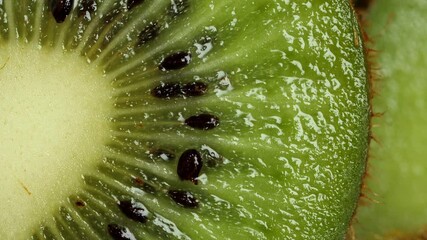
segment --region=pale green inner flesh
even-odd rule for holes
[[[367,196],[372,200],[366,200],[367,205],[360,208],[358,215],[357,233],[360,239],[376,239],[381,236],[398,232],[405,234],[414,233],[427,226],[427,192],[424,187],[427,180],[427,130],[426,126],[427,118],[427,83],[426,79],[427,53],[427,19],[424,15],[427,11],[427,2],[423,0],[406,1],[392,0],[377,0],[372,6],[368,18],[371,23],[367,29],[374,43],[371,47],[377,50],[378,54],[375,61],[380,69],[375,72],[381,77],[376,83],[376,90],[378,94],[374,99],[374,110],[384,115],[374,119],[374,135],[379,142],[372,145],[372,157],[370,161],[370,177],[366,179],[367,187]]]
[[[4,1],[0,6],[0,18],[7,11],[7,20],[0,21],[6,31],[0,33],[2,42],[38,42],[42,55],[51,48],[60,55],[65,51],[79,53],[93,68],[85,66],[69,54],[64,54],[64,69],[78,62],[72,76],[98,70],[105,71],[92,84],[108,84],[92,90],[81,82],[88,99],[84,103],[104,97],[110,125],[106,128],[92,121],[103,121],[102,106],[91,113],[96,114],[88,124],[97,125],[90,129],[98,141],[81,148],[89,150],[91,146],[108,149],[100,155],[95,151],[87,164],[97,164],[97,168],[83,167],[88,172],[78,172],[75,178],[83,176],[82,185],[68,198],[52,203],[55,213],[49,218],[38,217],[32,222],[41,222],[30,229],[33,239],[48,239],[59,236],[66,239],[108,239],[107,224],[115,223],[126,227],[139,239],[341,239],[345,234],[356,206],[367,153],[369,113],[365,63],[358,25],[348,3],[339,0],[311,1],[301,4],[289,1],[190,1],[186,12],[170,15],[171,1],[147,1],[130,11],[120,12],[107,22],[100,17],[119,7],[119,1],[104,1],[98,5],[97,11],[85,19],[73,12],[63,24],[56,24],[43,1]],[[175,171],[180,153],[190,148],[200,150],[206,162],[210,158],[219,163],[216,167],[202,166],[199,186],[179,179]],[[203,97],[164,99],[154,98],[149,92],[159,84],[176,81],[185,83],[196,80],[208,83],[208,91]],[[162,58],[175,51],[190,51],[193,57],[190,65],[181,70],[165,72],[158,71],[158,65]],[[146,224],[131,220],[120,211],[116,203],[122,200],[130,200],[144,204],[150,213]],[[182,124],[184,119],[205,112],[211,113],[220,118],[220,126],[210,131],[195,130]],[[166,195],[169,189],[179,189],[192,192],[200,202],[198,209],[184,209]],[[135,49],[138,34],[151,21],[158,21],[161,26],[160,34],[151,42]],[[176,156],[170,161],[164,161],[151,153],[157,149],[167,149]],[[135,182],[135,177],[151,185],[155,191],[151,193]],[[0,229],[7,234],[17,227],[8,225]],[[24,14],[32,24],[22,24]],[[84,201],[85,207],[76,205],[76,201]],[[202,41],[202,37],[210,37],[210,42]],[[108,132],[98,133],[99,127]],[[101,141],[111,135],[106,143]]]
[[[111,88],[96,68],[89,67],[80,56],[72,54],[64,54],[56,50],[38,50],[36,46],[31,44],[18,44],[0,50],[0,61],[2,65],[0,72],[0,111],[0,188],[2,192],[0,196],[0,223],[7,228],[0,228],[0,235],[7,235],[19,238],[30,235],[34,226],[40,223],[43,218],[49,218],[67,197],[82,187],[81,178],[83,174],[94,170],[94,164],[101,161],[103,148],[109,136],[107,113],[111,112],[110,94]]]

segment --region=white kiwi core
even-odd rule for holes
[[[43,220],[49,218],[67,198],[81,188],[83,174],[92,169],[102,160],[102,152],[109,135],[109,123],[108,114],[112,106],[110,99],[112,89],[98,68],[88,65],[81,56],[65,53],[58,49],[40,50],[34,45],[26,44],[0,49],[0,190],[0,213],[0,236],[10,236],[18,239],[22,236],[28,236],[28,232]],[[7,229],[15,232],[1,232]]]

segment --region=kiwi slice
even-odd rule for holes
[[[427,114],[425,110],[427,103],[427,84],[426,80],[427,50],[425,43],[427,39],[426,19],[424,15],[427,10],[427,1],[417,0],[411,2],[392,0],[376,0],[366,14],[366,18],[369,23],[367,29],[370,36],[373,40],[372,48],[376,49],[378,53],[376,60],[379,67],[377,74],[381,76],[375,89],[379,93],[374,102],[375,110],[383,114],[373,120],[376,127],[372,130],[378,142],[372,144],[372,159],[369,170],[371,177],[367,178],[367,195],[370,199],[365,206],[360,208],[357,216],[358,222],[356,229],[360,239],[392,239],[396,240],[409,239],[427,239],[427,194],[424,190],[424,184],[427,180],[427,168],[426,155],[427,129],[424,125],[427,121]]]
[[[124,1],[74,0],[0,0],[0,105],[1,187],[0,234],[3,239],[328,239],[343,239],[357,204],[366,161],[369,138],[369,94],[363,44],[357,20],[349,2],[334,0],[307,2],[278,1],[130,0]]]

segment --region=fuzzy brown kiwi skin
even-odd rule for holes
[[[365,53],[365,59],[368,73],[369,95],[370,116],[369,127],[369,146],[364,176],[363,175],[362,183],[358,205],[353,214],[351,223],[346,236],[346,240],[361,240],[356,237],[357,233],[353,226],[358,223],[357,214],[358,207],[364,207],[373,204],[377,204],[378,202],[370,196],[375,195],[375,193],[371,190],[367,184],[367,180],[370,178],[370,162],[374,157],[370,154],[372,146],[370,142],[374,141],[378,144],[381,144],[380,140],[375,136],[372,130],[373,124],[372,122],[374,118],[381,118],[384,114],[384,112],[378,112],[374,111],[373,100],[379,93],[377,89],[377,82],[381,82],[382,78],[380,74],[380,67],[377,60],[379,52],[371,47],[376,45],[371,35],[370,37],[365,29],[369,26],[369,22],[365,18],[374,1],[375,0],[353,0],[353,7],[358,15],[358,19],[361,31],[363,35],[363,45]],[[416,231],[412,232],[402,232],[398,230],[391,231],[382,236],[378,236],[378,239],[387,240],[427,240],[427,225]]]
[[[346,240],[356,240],[356,233],[353,226],[357,221],[357,211],[360,206],[366,205],[372,201],[368,196],[369,189],[366,182],[370,175],[369,170],[370,166],[369,163],[372,158],[371,153],[371,141],[377,141],[372,131],[373,123],[373,118],[381,117],[383,113],[376,113],[373,104],[373,100],[377,93],[375,89],[375,82],[379,80],[378,70],[376,62],[377,56],[375,50],[371,48],[372,43],[371,39],[365,30],[367,24],[363,17],[364,13],[368,10],[369,6],[371,6],[372,0],[353,0],[351,5],[354,11],[358,16],[358,20],[360,32],[355,31],[355,35],[360,33],[364,42],[360,43],[363,47],[365,55],[365,65],[367,70],[368,82],[369,117],[368,140],[368,153],[365,161],[365,171],[362,177],[362,181],[360,187],[360,193],[358,203],[353,213],[346,236]]]

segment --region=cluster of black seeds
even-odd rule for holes
[[[151,94],[157,98],[168,99],[178,97],[194,97],[204,95],[208,89],[208,85],[201,81],[194,81],[189,83],[173,82],[162,84],[152,89]],[[198,150],[194,149],[188,149],[183,152],[180,157],[177,166],[177,174],[181,181],[189,181],[196,185],[198,184],[198,180],[203,164],[202,156]],[[121,213],[131,220],[141,223],[147,223],[150,217],[150,213],[146,207],[141,203],[130,200],[123,200],[116,203]],[[183,69],[191,63],[192,57],[190,51],[177,51],[165,56],[158,65],[158,69],[163,72]],[[218,127],[220,122],[218,117],[214,115],[206,113],[201,114],[188,117],[184,122],[185,125],[196,130],[210,130]],[[195,195],[189,191],[177,189],[170,189],[162,193],[166,195],[179,206],[193,209],[199,207],[199,201]],[[50,8],[52,15],[57,23],[62,23],[72,11],[74,0],[50,0]],[[126,6],[120,7],[118,3],[115,4],[116,7],[101,17],[101,21],[105,24],[109,24],[115,21],[127,11],[130,11],[144,3],[146,0],[126,0]],[[149,24],[139,32],[136,42],[135,47],[140,47],[156,38],[159,34],[160,30],[160,24],[156,21],[147,23]],[[136,239],[130,230],[126,227],[116,223],[109,223],[106,230],[113,240],[125,240]],[[174,19],[188,11],[189,4],[187,0],[172,0],[168,13]],[[98,8],[96,0],[81,0],[78,9],[76,10],[79,17],[94,13]],[[133,178],[134,183],[138,185],[144,191],[151,194],[158,194],[160,191],[140,178]],[[166,161],[174,160],[176,158],[175,153],[162,149],[157,149],[149,152],[154,155]],[[85,207],[86,203],[81,200],[76,200],[74,204],[78,207]],[[212,40],[208,37],[202,39],[203,42]],[[361,4],[369,1],[356,1],[356,4]]]
[[[188,97],[201,96],[207,92],[207,84],[200,81],[183,84],[179,82],[172,82],[160,85],[154,88],[151,92],[154,97],[168,99],[181,96]],[[188,149],[182,153],[179,159],[177,167],[177,176],[183,181],[190,181],[196,185],[198,184],[198,178],[203,165],[203,160],[201,154],[195,149]],[[159,70],[164,71],[178,70],[187,67],[191,61],[191,56],[190,52],[180,51],[168,55],[161,61],[158,67]],[[190,117],[185,120],[184,124],[194,129],[201,130],[210,130],[219,126],[219,117],[204,112],[203,114],[195,115]],[[167,191],[169,196],[176,204],[186,208],[197,208],[199,203],[196,197],[191,192],[182,190],[172,190]],[[175,6],[179,9],[175,11],[185,11],[185,7],[186,1],[174,1],[180,3]],[[144,35],[149,31],[144,31]]]
[[[50,0],[50,8],[52,15],[57,23],[63,23],[68,15],[73,11],[74,0]],[[94,13],[97,9],[97,5],[96,1],[92,0],[82,0],[79,5],[77,11],[77,15],[81,17],[82,16],[86,15],[86,13]],[[116,8],[103,16],[104,23],[108,23],[112,22],[115,17],[122,11]],[[130,10],[135,7],[143,3],[145,0],[128,0],[127,5],[127,9]]]
[[[182,84],[179,82],[173,82],[162,84],[154,88],[151,92],[152,95],[157,98],[167,99],[174,98],[182,96],[183,97],[192,97],[201,96],[205,94],[207,92],[208,86],[206,83],[199,81],[189,82],[191,83]]]

